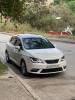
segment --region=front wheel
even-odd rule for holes
[[[21,61],[21,71],[23,75],[28,75],[28,74],[25,62],[23,61]]]

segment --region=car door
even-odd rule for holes
[[[16,40],[15,36],[14,35],[10,40],[7,46],[7,50],[9,54],[11,60],[14,60],[14,44]]]
[[[14,45],[14,59],[17,65],[21,64],[20,63],[21,58],[23,49],[22,46],[21,40],[17,37],[16,36],[16,41]],[[18,45],[20,48],[19,50],[17,47]]]

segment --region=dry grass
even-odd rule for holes
[[[0,23],[0,32],[6,32],[14,34],[15,32],[15,34],[24,33],[31,33],[32,34],[33,33],[43,35],[44,37],[51,38],[55,38],[64,39],[68,39],[75,40],[75,36],[70,35],[68,36],[64,36],[56,35],[58,36],[54,35],[47,34],[44,32],[40,31],[35,28],[32,28],[29,24],[25,23],[27,24],[16,24],[15,26],[15,23],[8,22],[7,25],[4,25],[4,23]],[[17,27],[16,28],[16,26],[17,26]]]
[[[7,69],[7,67],[3,64],[2,63],[0,60],[0,75],[2,75]]]
[[[27,24],[17,24],[9,22],[5,25],[3,24],[5,23],[0,23],[0,31],[5,32],[3,31],[8,32],[12,32],[13,34],[13,32],[17,33],[21,33],[32,32],[30,33],[34,32],[32,33],[38,33],[39,32],[36,28],[32,28],[29,24],[25,23]]]

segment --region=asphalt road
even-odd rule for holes
[[[44,75],[30,75],[26,77],[22,76],[20,72],[20,69],[14,64],[9,64],[10,67],[18,76],[19,77],[32,88],[35,93],[42,99],[40,100],[75,100],[75,44],[66,43],[58,42],[52,42],[58,46],[56,47],[62,50],[62,51],[65,55],[67,62],[67,68],[66,72],[60,74]],[[6,47],[6,42],[9,40],[10,36],[6,35],[4,35],[0,34],[0,56],[3,61],[5,61],[5,56],[4,52]]]

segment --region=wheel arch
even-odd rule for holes
[[[26,74],[28,74],[28,69],[26,65],[26,60],[25,62],[24,58],[21,58],[20,63],[20,68],[23,61],[24,62],[26,70]]]
[[[5,53],[8,53],[7,49],[6,48]]]
[[[20,66],[23,61],[26,65],[25,59],[24,61],[24,59],[25,58],[21,58],[20,62]]]

